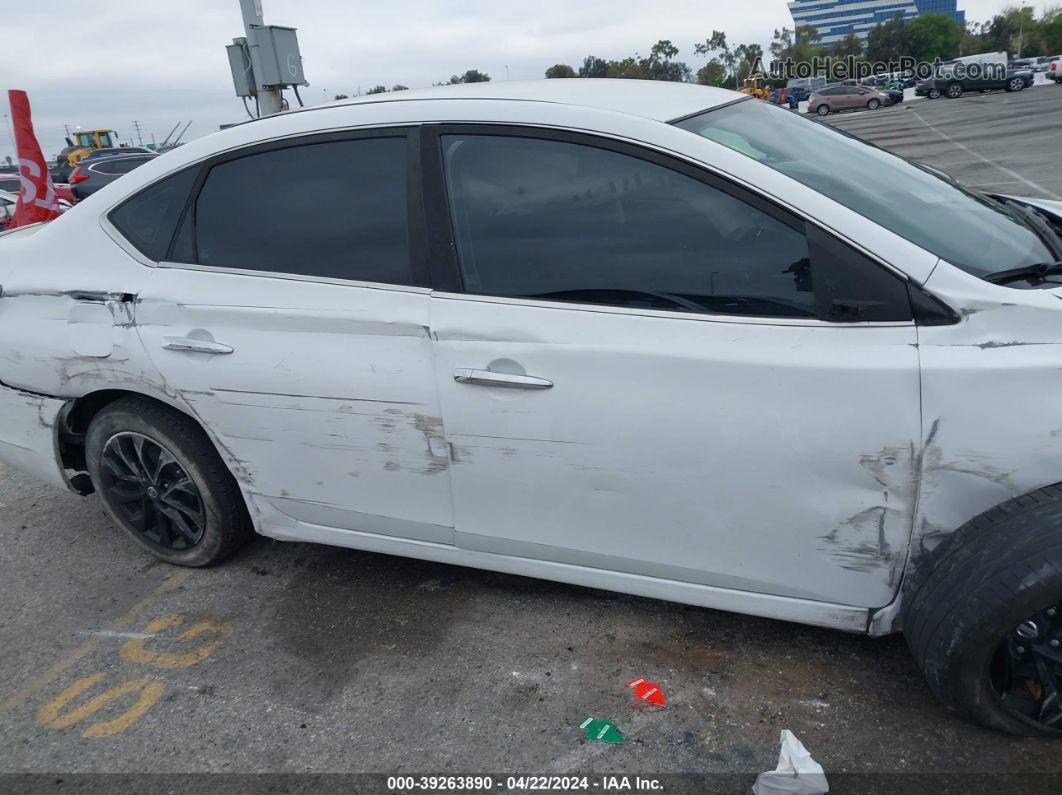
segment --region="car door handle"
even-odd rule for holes
[[[164,349],[176,351],[203,353],[222,355],[233,353],[234,349],[230,346],[215,342],[190,338],[164,337]]]
[[[525,375],[508,374],[476,369],[464,368],[457,368],[454,372],[454,380],[459,383],[508,388],[539,390],[553,388],[553,382],[546,379]]]

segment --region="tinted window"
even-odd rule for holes
[[[21,185],[19,178],[4,178],[0,180],[0,190],[2,190],[17,194],[20,191]]]
[[[152,184],[115,209],[110,215],[111,222],[134,246],[149,258],[156,261],[164,259],[175,229],[195,179],[198,169],[190,168]]]
[[[904,284],[883,270],[884,280],[895,282],[895,292],[867,297],[866,279],[858,275],[865,263],[850,264],[834,251],[814,264],[803,229],[796,228],[724,191],[667,168],[631,156],[589,146],[525,138],[485,136],[443,136],[445,163],[462,276],[466,290],[473,293],[709,313],[851,320],[910,319]],[[868,313],[861,300],[891,306],[886,310]],[[853,268],[851,279],[836,269]]]
[[[975,276],[1055,259],[1040,237],[1013,213],[987,198],[972,192],[913,163],[836,129],[764,103],[744,101],[680,122],[680,126],[737,151],[817,191]]]
[[[196,201],[193,235],[196,261],[203,265],[387,283],[411,284],[410,260],[408,246],[406,140],[402,138],[370,138],[298,146],[272,150],[221,163],[212,168]]]
[[[123,157],[121,158],[108,159],[90,166],[90,170],[103,174],[118,175],[127,173],[147,162],[150,158]]]

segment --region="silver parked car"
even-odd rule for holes
[[[825,116],[832,112],[838,112],[850,110],[874,110],[890,103],[889,97],[881,91],[869,86],[845,85],[832,85],[818,90],[811,94],[808,100],[808,112],[821,116]]]
[[[152,555],[185,567],[216,564],[258,533],[515,573],[874,635],[902,631],[934,691],[945,703],[989,727],[1021,735],[1062,733],[1062,404],[1058,390],[1062,352],[1062,204],[976,194],[931,171],[811,120],[734,92],[686,84],[609,79],[466,85],[382,95],[282,114],[226,129],[151,160],[53,221],[0,235],[0,459],[55,484],[99,497],[117,526]]]

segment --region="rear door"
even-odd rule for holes
[[[447,446],[443,440],[428,326],[429,294],[423,256],[417,253],[421,236],[415,174],[416,149],[402,129],[372,133],[340,133],[265,144],[219,157],[191,176],[193,196],[174,241],[163,243],[164,254],[137,306],[137,322],[147,348],[169,386],[239,463],[243,486],[285,516],[309,526],[362,531],[446,543],[453,539]],[[158,196],[148,195],[116,210],[114,221],[134,238],[160,214]]]
[[[468,127],[445,130],[440,142],[458,261],[447,264],[448,245],[438,250],[440,291],[433,297],[432,324],[444,425],[451,446],[457,544],[473,550],[536,558],[657,578],[861,606],[887,605],[897,588],[910,530],[914,477],[912,452],[920,436],[917,339],[903,280],[829,235],[718,178],[628,145],[568,134]]]

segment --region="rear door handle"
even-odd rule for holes
[[[205,353],[219,355],[233,354],[234,349],[230,346],[215,342],[190,338],[164,337],[163,349],[186,352]]]
[[[521,389],[539,390],[553,388],[553,382],[546,379],[525,375],[519,375],[466,368],[457,368],[454,372],[454,380],[459,383],[474,385]]]

